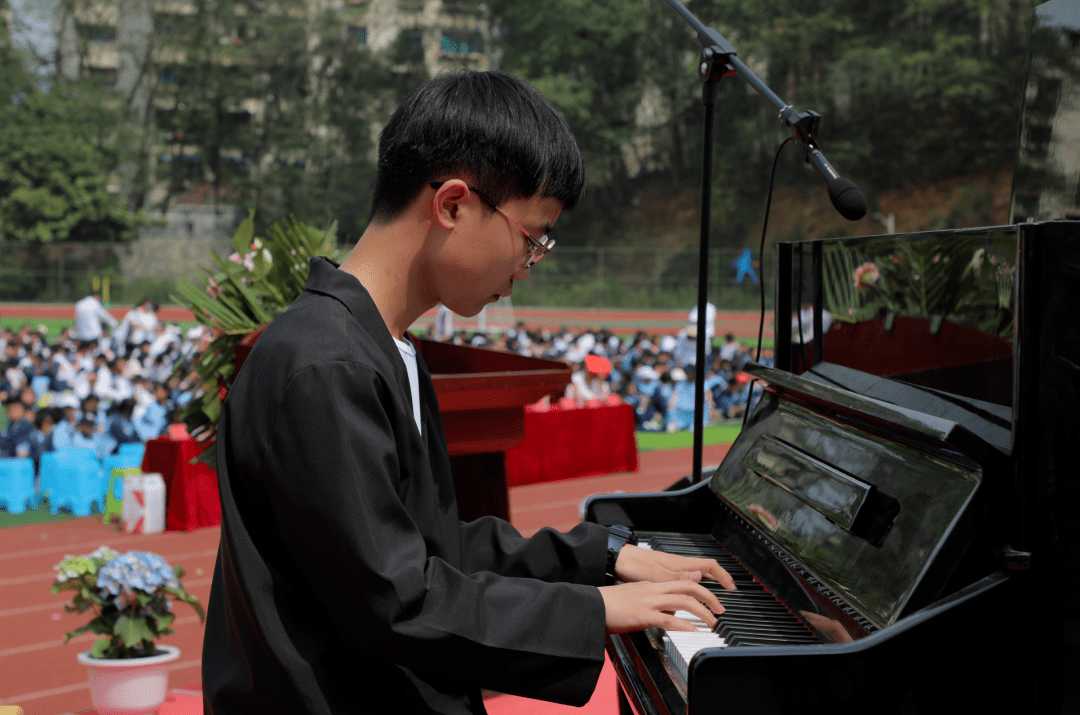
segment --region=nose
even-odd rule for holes
[[[522,264],[517,269],[512,276],[512,280],[524,280],[528,278],[530,274],[531,268],[530,266]]]

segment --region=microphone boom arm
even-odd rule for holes
[[[800,112],[782,100],[737,57],[737,51],[718,31],[701,23],[679,0],[665,0],[696,31],[698,40],[703,46],[699,68],[699,77],[704,82],[715,81],[721,75],[738,74],[757,92],[778,111],[780,120],[794,132],[797,140],[797,151],[802,159],[812,166],[829,187],[830,198],[840,213],[852,221],[863,217],[866,212],[865,198],[851,182],[841,178],[825,158],[816,139],[822,116],[814,111]],[[849,200],[837,202],[837,196],[847,196]],[[858,197],[851,194],[852,189]]]

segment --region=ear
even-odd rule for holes
[[[466,183],[459,179],[452,179],[443,184],[435,193],[431,205],[433,217],[443,229],[449,230],[454,228],[459,220],[459,214],[466,202],[470,192]]]

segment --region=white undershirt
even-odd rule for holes
[[[414,345],[409,340],[401,340],[395,337],[394,339],[406,367],[410,385],[414,420],[420,433],[422,434],[417,359]]]

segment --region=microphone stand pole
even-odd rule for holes
[[[719,84],[721,79],[735,71],[726,60],[727,54],[722,50],[718,52],[708,45],[702,52],[702,60],[699,70],[702,81],[702,103],[704,107],[704,149],[702,179],[697,316],[697,334],[695,342],[694,429],[692,482],[697,483],[703,480],[702,468],[704,407],[705,350],[707,315],[709,240],[711,216],[712,170],[714,135],[714,115],[719,96]],[[720,41],[733,53],[733,49],[720,37]]]

